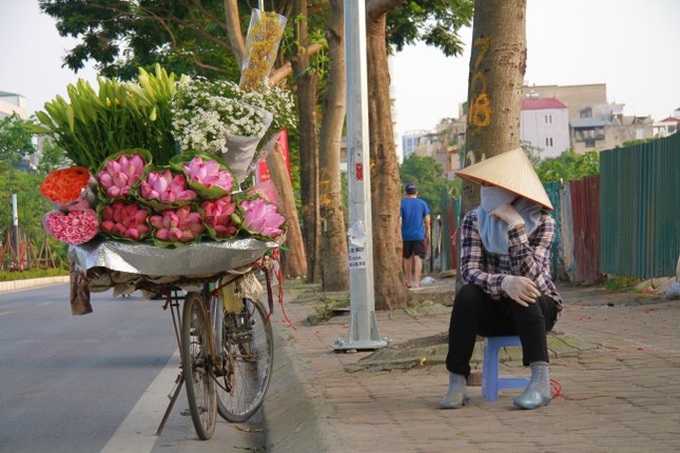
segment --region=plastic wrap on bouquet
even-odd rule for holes
[[[227,153],[221,153],[221,157],[224,163],[230,168],[238,182],[241,183],[250,173],[253,160],[259,143],[272,123],[273,117],[272,113],[265,110],[262,111],[265,113],[264,120],[264,125],[260,134],[257,136],[244,137],[246,136],[227,135],[226,145],[227,149]]]
[[[53,206],[58,210],[71,212],[74,211],[83,211],[91,208],[96,205],[96,181],[93,177],[85,188],[83,188],[79,198],[69,203],[61,204],[52,202]]]
[[[266,143],[259,147],[251,162],[246,174],[251,174],[257,167],[261,160],[266,158],[274,148],[277,143],[281,137],[284,131],[280,130],[271,135],[267,140]]]
[[[244,238],[220,242],[208,242],[194,243],[173,249],[166,249],[143,243],[113,241],[109,240],[95,240],[79,246],[69,247],[69,257],[77,269],[85,273],[89,279],[101,274],[102,269],[112,272],[119,272],[153,278],[158,277],[179,280],[183,277],[190,279],[209,278],[250,264],[261,258],[270,250],[279,246],[276,242],[259,240],[254,238]]]
[[[269,75],[274,63],[287,21],[286,17],[272,12],[265,12],[258,9],[253,9],[246,40],[246,55],[243,61],[240,84],[241,88],[247,91],[256,90],[262,85]]]

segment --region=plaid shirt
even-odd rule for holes
[[[529,278],[536,283],[540,292],[554,300],[557,304],[558,312],[563,309],[563,301],[552,279],[550,272],[550,250],[556,233],[556,222],[550,215],[544,212],[538,225],[529,239],[523,223],[508,231],[509,255],[500,255],[489,253],[484,249],[478,228],[477,208],[471,210],[465,215],[461,227],[461,264],[462,280],[467,284],[473,284],[478,286],[496,300],[505,294],[501,289],[501,283],[505,275],[524,276]]]

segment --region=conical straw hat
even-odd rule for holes
[[[554,209],[544,188],[531,163],[521,147],[492,157],[455,172],[457,176],[472,182],[480,184],[485,183],[500,187],[536,202],[550,210]]]

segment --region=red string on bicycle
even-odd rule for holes
[[[287,314],[285,309],[284,300],[283,277],[283,272],[280,259],[280,249],[274,249],[271,254],[271,258],[277,263],[276,268],[275,275],[277,279],[278,285],[278,302],[281,307],[282,312],[284,319],[293,329],[297,331],[298,329],[290,319]],[[267,279],[268,286],[270,286],[270,282],[269,277]],[[271,297],[271,288],[268,288],[270,292]],[[271,309],[268,318],[271,316]],[[267,276],[269,276],[268,272]]]

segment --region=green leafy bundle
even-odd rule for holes
[[[99,89],[97,93],[86,80],[80,79],[67,87],[69,101],[60,96],[45,104],[45,111],[36,112],[39,123],[32,126],[32,132],[48,135],[60,147],[64,149],[68,157],[77,165],[85,167],[94,174],[104,160],[122,150],[132,148],[144,148],[149,150],[157,164],[167,163],[176,152],[172,130],[172,102],[175,92],[174,75],[169,75],[157,64],[155,74],[150,74],[142,68],[137,82],[122,83],[113,79],[98,77]]]

